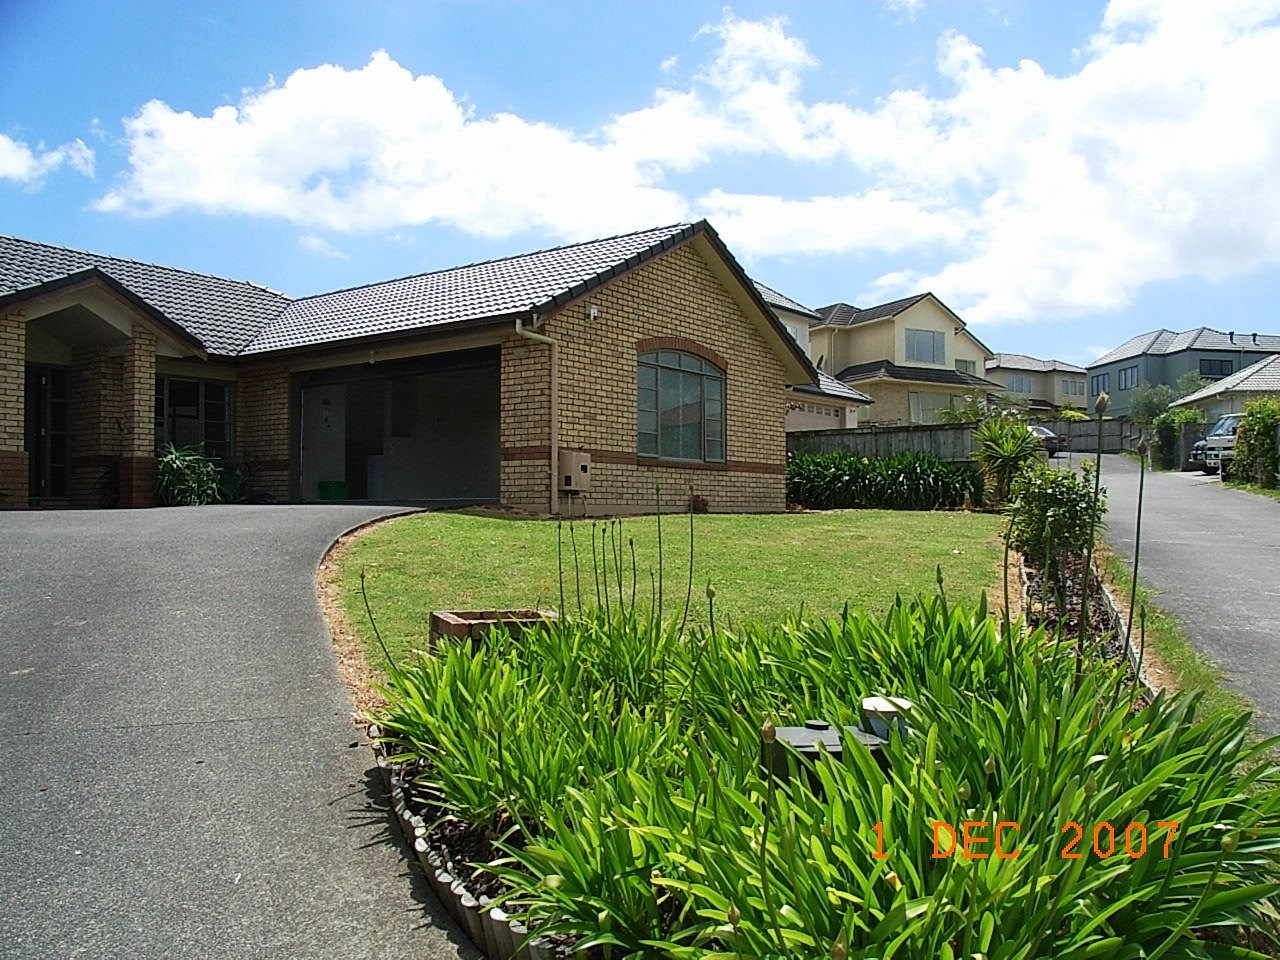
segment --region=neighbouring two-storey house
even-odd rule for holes
[[[791,386],[787,404],[786,428],[788,432],[801,430],[834,429],[858,426],[859,410],[867,407],[874,401],[866,394],[847,385],[826,373],[819,372],[818,383]],[[809,328],[812,323],[821,319],[815,311],[755,280],[755,285],[763,300],[770,306],[801,349],[810,356]]]
[[[1003,392],[1002,385],[984,376],[986,361],[995,355],[967,329],[965,322],[930,292],[867,308],[858,308],[840,302],[818,309],[819,320],[810,322],[810,356],[815,358],[819,370],[870,396],[875,402],[868,412],[868,423],[938,423],[945,411]]]
[[[1090,407],[1102,391],[1110,395],[1109,415],[1120,419],[1130,414],[1132,390],[1143,384],[1163,384],[1173,387],[1189,372],[1209,381],[1219,380],[1280,351],[1280,336],[1254,333],[1221,332],[1204,326],[1181,332],[1160,329],[1136,336],[1100,357],[1088,366],[1088,399]]]
[[[1025,355],[1012,353],[998,353],[986,360],[986,377],[1004,386],[1006,400],[1025,403],[1030,413],[1049,416],[1064,408],[1084,409],[1087,397],[1086,372],[1084,368],[1056,360],[1043,360]]]

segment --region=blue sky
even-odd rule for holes
[[[557,2],[68,2],[64,0],[0,1],[0,233],[251,280],[297,296],[681,220],[708,217],[752,276],[813,307],[840,300],[865,306],[928,289],[940,295],[991,348],[1084,363],[1134,334],[1161,326],[1280,333],[1274,307],[1280,287],[1280,0],[1072,0],[847,0],[841,3]]]

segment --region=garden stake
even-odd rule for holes
[[[636,596],[637,569],[634,537],[629,537],[628,541],[630,549],[632,574],[631,605],[631,610],[633,617],[635,612]]]
[[[694,566],[694,527],[693,488],[690,484],[689,518],[689,556],[686,600],[684,606],[677,642],[682,642],[691,602],[692,586]]]
[[[662,623],[664,591],[663,576],[663,552],[661,518],[661,486],[658,482],[655,487],[656,520],[658,555],[658,592],[657,623],[660,629]]]
[[[562,616],[566,613],[565,603],[563,561],[562,544],[562,521],[557,519],[556,527],[557,537],[557,567],[558,575],[560,604],[559,609]]]
[[[582,616],[581,588],[579,559],[576,545],[575,526],[574,522],[571,520],[569,525],[572,550],[574,558],[575,570],[575,581],[578,615]]]
[[[1097,506],[1100,496],[1100,482],[1103,439],[1103,416],[1109,404],[1109,394],[1105,391],[1101,391],[1095,403],[1095,412],[1097,416],[1097,439],[1095,457],[1094,490],[1090,520],[1090,535],[1086,551],[1082,590],[1080,639],[1077,649],[1076,683],[1078,684],[1082,667],[1081,662],[1084,644],[1088,634],[1089,612],[1089,596],[1092,577],[1092,561],[1096,529]]]
[[[400,673],[398,666],[389,651],[381,635],[370,605],[365,585],[365,569],[362,565],[360,573],[361,594],[366,612],[378,643],[384,654],[390,667],[393,678],[398,678]]]
[[[593,520],[591,526],[591,548],[593,563],[593,573],[595,584],[597,603],[597,610],[602,608],[600,585],[600,574],[598,564],[598,558],[596,554],[596,534],[597,522]]]
[[[1125,643],[1125,657],[1127,662],[1129,656],[1134,608],[1136,600],[1141,539],[1141,527],[1146,461],[1149,446],[1144,436],[1139,442],[1138,449],[1140,460],[1140,475],[1138,492],[1134,556],[1131,588],[1130,607],[1127,621]]]
[[[613,545],[614,549],[615,569],[617,585],[617,598],[620,612],[623,608],[623,580],[624,582],[622,543],[622,519],[615,519],[614,526]]]

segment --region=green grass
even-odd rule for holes
[[[1257,484],[1231,481],[1227,482],[1228,487],[1241,490],[1273,499],[1280,500],[1280,488],[1266,488]]]
[[[694,578],[689,620],[703,623],[707,617],[706,587],[709,580],[716,590],[716,617],[722,622],[778,622],[792,615],[838,616],[845,601],[877,615],[888,608],[897,594],[908,596],[936,589],[936,569],[941,567],[948,596],[971,604],[1000,583],[1003,519],[991,514],[859,510],[779,515],[699,515],[694,518]],[[373,640],[361,598],[360,573],[365,569],[367,594],[382,634],[395,656],[426,643],[430,610],[560,607],[556,522],[449,513],[419,514],[390,520],[361,533],[337,559],[336,576],[345,611],[367,646]],[[653,516],[621,520],[624,593],[630,599],[632,581],[629,539],[635,539],[637,603],[647,607],[658,572],[657,523]],[[688,587],[689,515],[673,513],[662,518],[664,617],[682,609]],[[596,606],[596,581],[591,560],[593,522],[584,519],[571,525],[578,549],[582,608]],[[569,522],[560,526],[566,609],[576,611],[579,602]],[[610,559],[610,603],[617,604],[616,566]],[[595,522],[597,555],[608,526]]]
[[[1146,611],[1145,630],[1146,649],[1168,670],[1170,683],[1178,690],[1202,693],[1209,710],[1221,708],[1252,709],[1248,701],[1225,685],[1225,674],[1197,652],[1178,619],[1160,609],[1157,600],[1159,594],[1147,587],[1139,578],[1137,602],[1133,618],[1133,641],[1136,646],[1141,640],[1140,613],[1144,606]],[[1127,604],[1132,581],[1132,565],[1107,550],[1102,558],[1103,571],[1119,597]]]

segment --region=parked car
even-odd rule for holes
[[[1065,441],[1047,427],[1036,425],[1028,425],[1028,430],[1037,437],[1050,457],[1056,456],[1065,446]]]
[[[1207,472],[1217,472],[1224,463],[1229,463],[1233,457],[1237,429],[1244,414],[1234,413],[1221,416],[1206,436],[1205,463]]]
[[[1186,470],[1192,470],[1207,471],[1206,459],[1207,439],[1201,438],[1192,445],[1188,458]]]

